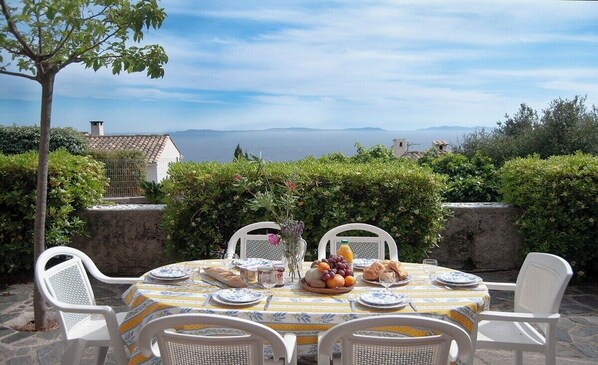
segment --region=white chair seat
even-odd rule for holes
[[[485,348],[504,348],[505,344],[514,349],[518,348],[522,350],[529,349],[538,345],[540,352],[546,344],[545,337],[529,323],[522,322],[488,321],[484,320],[478,324],[478,329],[477,340],[485,342]],[[495,347],[491,344],[495,342],[499,344]]]
[[[110,346],[110,334],[104,316],[100,315],[92,315],[90,318],[78,324],[72,328],[70,334],[75,337],[80,338],[88,342],[88,345],[93,346]],[[126,312],[116,313],[117,322],[119,326],[124,320],[127,313]]]

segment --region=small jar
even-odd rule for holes
[[[254,268],[253,270],[249,268],[240,268],[240,274],[243,279],[244,277],[244,281],[248,284],[257,282],[257,272]]]
[[[285,278],[285,266],[281,263],[279,264],[274,264],[273,269],[276,273],[277,282],[276,283],[275,287],[280,287],[284,286]]]

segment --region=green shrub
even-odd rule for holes
[[[379,162],[388,162],[396,160],[392,152],[392,149],[380,144],[367,148],[356,142],[355,146],[357,150],[355,155],[351,156],[346,156],[342,153],[336,152],[321,156],[317,161],[326,162],[364,163]]]
[[[0,154],[0,274],[28,272],[33,262],[33,232],[35,211],[36,179],[38,156],[34,151],[23,154],[8,156]],[[47,215],[46,226],[46,246],[67,245],[73,235],[83,233],[84,223],[75,215],[76,211],[97,203],[101,198],[106,182],[102,165],[89,157],[74,156],[62,149],[49,154]]]
[[[0,125],[0,153],[8,155],[24,153],[30,151],[39,151],[40,126],[4,126]],[[79,155],[84,153],[87,147],[87,143],[83,135],[79,132],[72,128],[51,128],[50,135],[50,152],[60,148],[64,148],[72,154]]]
[[[166,195],[163,190],[161,183],[157,183],[153,181],[142,181],[140,184],[141,189],[143,190],[143,194],[148,203],[153,204],[164,204],[165,202]]]
[[[136,150],[93,150],[90,153],[93,158],[105,164],[106,174],[109,180],[109,185],[106,190],[105,197],[112,197],[143,196],[143,191],[140,185],[145,180],[147,167],[145,156],[142,151]]]
[[[302,220],[306,227],[303,236],[308,243],[308,258],[314,259],[319,240],[326,231],[338,225],[351,222],[361,222],[373,224],[387,230],[395,239],[399,247],[400,259],[409,261],[421,259],[437,242],[448,211],[442,207],[441,193],[444,179],[426,168],[419,167],[413,161],[397,160],[392,162],[363,164],[319,162],[311,158],[302,161],[282,163],[267,163],[265,170],[271,184],[281,184],[290,177],[298,186],[299,198],[296,218]],[[252,211],[246,203],[253,197],[248,193],[242,193],[234,185],[234,178],[236,174],[258,181],[256,164],[240,160],[232,163],[193,163],[189,162],[172,164],[169,170],[170,179],[163,184],[169,201],[164,213],[164,224],[169,236],[167,250],[177,259],[195,259],[215,256],[236,230],[249,223],[273,219],[264,211]]]
[[[553,253],[567,259],[580,276],[598,273],[598,157],[579,153],[574,155],[552,157],[544,161],[538,157],[520,158],[507,162],[501,170],[503,182],[502,189],[505,201],[521,209],[522,214],[516,221],[524,238],[525,246],[524,254],[534,251]]]
[[[447,186],[444,196],[446,201],[451,202],[494,202],[500,200],[499,187],[499,178],[495,167],[490,158],[478,152],[470,159],[464,155],[457,153],[449,153],[439,154],[434,148],[427,152],[417,161],[421,165],[429,166],[434,172],[447,175]]]

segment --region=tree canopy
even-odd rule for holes
[[[598,155],[598,109],[594,106],[590,109],[585,105],[586,97],[577,96],[570,100],[560,98],[552,101],[548,107],[542,111],[541,118],[534,109],[523,103],[517,112],[511,116],[506,113],[504,122],[497,122],[497,127],[490,131],[483,130],[464,136],[464,140],[454,151],[460,152],[471,158],[478,152],[491,157],[493,161],[499,165],[515,157],[525,157],[530,155],[537,154],[542,158],[558,155],[567,155],[578,151]]]

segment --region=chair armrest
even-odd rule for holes
[[[557,323],[560,318],[560,313],[546,314],[539,314],[516,312],[483,311],[476,316],[477,321],[484,320],[506,321],[515,322],[522,322],[545,323]]]
[[[97,279],[105,283],[112,284],[133,284],[140,281],[143,281],[143,277],[110,277],[102,274],[98,277],[97,275],[96,278]]]
[[[511,291],[515,291],[516,287],[516,284],[514,283],[491,282],[490,282],[484,282],[484,283],[488,288],[489,289],[494,290]]]
[[[296,334],[292,333],[288,333],[284,335],[283,339],[287,352],[286,364],[291,365],[296,365],[297,352],[296,339]]]
[[[88,314],[100,314],[105,316],[110,315],[115,315],[115,312],[112,307],[104,305],[88,305],[72,304],[60,302],[51,302],[52,306],[61,311],[68,312],[72,312]]]

